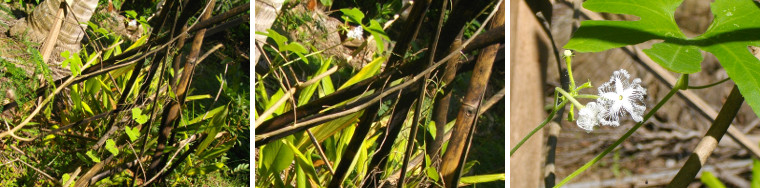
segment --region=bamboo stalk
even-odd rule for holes
[[[740,93],[738,88],[735,84],[732,90],[717,117],[704,137],[700,141],[690,156],[668,186],[669,187],[685,187],[694,180],[694,178],[703,166],[710,155],[717,146],[722,137],[726,134],[728,128],[738,112],[744,100],[743,96]]]
[[[50,55],[55,46],[61,27],[64,17],[64,13],[65,1],[63,1],[62,3],[61,1],[59,8],[55,17],[55,22],[51,30],[43,43],[43,47],[41,49],[42,54],[43,62],[47,63],[50,57]]]
[[[463,162],[466,158],[465,152],[465,146],[467,139],[472,131],[473,125],[477,118],[478,110],[490,76],[491,70],[499,45],[495,44],[487,47],[480,53],[474,69],[472,75],[468,89],[459,112],[457,116],[457,120],[453,128],[452,135],[442,161],[443,161],[440,172],[443,176],[443,185],[447,187],[457,187],[458,181]],[[504,25],[505,19],[505,5],[501,0],[496,8],[498,10],[494,19],[490,24],[491,28]]]

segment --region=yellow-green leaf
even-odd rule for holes
[[[106,142],[105,148],[114,156],[117,156],[119,153],[119,151],[115,144],[115,143],[112,139],[108,139]]]

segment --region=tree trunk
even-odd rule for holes
[[[53,79],[58,79],[71,73],[58,67],[64,58],[59,54],[64,51],[70,51],[72,54],[78,52],[81,48],[80,43],[85,33],[87,26],[86,22],[90,19],[98,4],[98,0],[67,0],[68,4],[64,14],[65,16],[55,47],[52,53],[51,61],[47,63],[55,66],[49,66],[53,72]],[[60,5],[65,0],[46,0],[39,4],[35,9],[28,17],[20,19],[16,24],[11,27],[9,33],[13,36],[21,38],[25,38],[31,42],[40,43],[45,39],[52,28],[56,19],[55,15]]]
[[[255,25],[256,25],[255,30],[257,32],[264,32],[271,27],[279,12],[285,0],[262,0],[260,1],[255,1],[256,16]],[[253,58],[254,66],[258,61],[261,53],[257,47],[254,51],[254,60]],[[267,37],[263,35],[255,35],[256,43],[264,43]],[[261,45],[257,44],[255,45]]]

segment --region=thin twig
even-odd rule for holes
[[[406,87],[419,80],[426,74],[431,72],[451,58],[459,55],[459,51],[469,44],[483,29],[487,25],[485,24],[480,26],[473,36],[463,43],[464,44],[448,55],[409,80],[403,83],[393,87],[381,93],[373,98],[369,101],[344,111],[322,116],[294,124],[291,126],[270,132],[258,135],[255,138],[256,141],[271,140],[273,136],[287,132],[306,128],[315,123],[331,120],[340,117],[359,111],[378,101],[388,95],[396,92],[401,89]],[[487,23],[491,19],[498,9],[494,9],[483,23]],[[258,143],[255,145],[263,145],[263,143]]]
[[[141,158],[133,147],[132,143],[128,140],[127,143],[130,148],[135,156],[137,160],[139,166],[143,173],[144,179],[148,177],[146,177],[146,172],[144,168],[144,166],[141,160]]]
[[[23,121],[19,125],[8,131],[1,133],[0,134],[0,138],[10,135],[22,128],[30,122],[32,118],[36,116],[45,105],[43,104],[46,104],[52,100],[54,96],[62,91],[62,90],[70,85],[76,77],[70,77],[69,79],[60,86],[56,88],[56,90],[49,95],[42,101],[42,105],[37,106],[33,112]],[[91,60],[86,63],[83,67],[88,67],[98,58],[92,58]],[[101,52],[99,52],[94,56],[100,56]]]
[[[191,137],[181,143],[180,147],[177,148],[177,149],[170,159],[165,163],[164,167],[149,180],[142,184],[141,186],[146,186],[151,183],[159,177],[159,175],[160,175],[165,172],[166,168],[168,167],[170,163],[176,156],[181,150],[181,148],[184,148],[189,142],[193,141],[196,137],[196,135],[192,135]]]
[[[81,167],[78,167],[70,176],[70,178],[65,182],[63,182],[62,187],[68,187],[74,180],[75,179],[76,179],[81,172]]]
[[[338,70],[338,66],[334,66],[334,67],[315,77],[305,82],[297,84],[296,87],[292,87],[277,101],[268,109],[261,114],[256,120],[254,128],[259,126],[266,119],[278,108],[288,100],[297,89],[301,89],[306,87],[319,81],[323,78],[332,74]]]
[[[27,163],[22,160],[18,160],[18,161],[27,166],[31,168],[41,174],[45,177],[49,179],[54,182],[58,182],[59,180],[55,178],[54,178],[46,173],[35,167]]]

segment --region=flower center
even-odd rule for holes
[[[623,100],[623,95],[619,95],[619,100]]]

